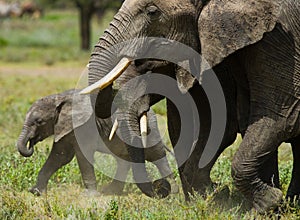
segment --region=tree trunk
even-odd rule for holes
[[[90,48],[90,41],[91,41],[90,37],[91,29],[91,25],[90,25],[93,12],[93,8],[89,6],[82,6],[79,8],[80,12],[80,24],[81,42],[81,49],[84,50],[89,50]]]

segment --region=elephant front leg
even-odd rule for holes
[[[265,117],[260,119],[248,127],[247,131],[241,144],[233,159],[232,166],[232,177],[237,188],[243,193],[245,197],[252,201],[254,208],[261,213],[263,213],[277,207],[282,199],[282,192],[277,188],[273,187],[262,181],[262,179],[259,173],[266,162],[277,150],[282,140],[280,132],[280,124],[272,119]]]
[[[170,138],[171,143],[174,149],[178,141],[180,134],[180,126],[181,128],[180,120],[180,116],[177,110],[175,105],[169,100],[167,98],[167,114],[168,122],[167,120],[168,126],[168,130]],[[189,195],[192,191],[192,187],[189,183],[188,180],[184,174],[185,163],[180,164],[180,162],[178,162],[178,156],[175,154],[176,159],[178,168],[178,170],[181,181],[182,188],[185,196],[185,200],[188,201],[190,200]]]
[[[200,157],[202,153],[202,149],[200,154],[199,149],[199,148],[204,146],[200,144],[200,146],[197,144],[195,149],[190,158],[186,161],[184,170],[183,171],[183,175],[188,183],[190,184],[192,188],[191,190],[196,192],[200,194],[201,195],[205,195],[207,190],[212,189],[214,185],[210,177],[210,172],[215,162],[219,155],[219,153],[217,153],[217,154],[206,167],[200,169],[198,165],[199,163]]]
[[[298,138],[292,140],[291,142],[293,153],[293,168],[291,181],[287,192],[286,198],[292,202],[294,202],[297,200],[300,205],[300,145],[300,137],[296,137]]]
[[[116,158],[117,164],[117,168],[116,173],[112,182],[105,186],[103,186],[101,192],[105,194],[114,194],[118,195],[122,194],[126,180],[128,173],[130,169],[130,162],[124,160],[119,158]]]
[[[32,187],[29,191],[34,194],[39,196],[46,191],[48,182],[51,176],[59,169],[63,166],[69,163],[73,158],[75,153],[74,149],[69,143],[65,143],[61,140],[60,142],[54,143],[50,154],[42,168],[39,173],[38,176],[36,185]]]
[[[181,181],[182,188],[185,196],[185,200],[189,202],[191,193],[192,195],[194,190],[198,191],[202,186],[207,185],[203,182],[210,184],[211,183],[209,175],[209,170],[207,173],[205,169],[200,170],[198,166],[199,161],[200,157],[195,150],[199,150],[199,142],[196,146],[194,151],[190,157],[190,148],[185,148],[189,146],[193,146],[193,140],[189,137],[179,140],[181,133],[181,121],[179,113],[175,105],[169,100],[167,100],[167,106],[168,128],[169,134],[172,145],[174,149],[176,160]],[[189,128],[193,128],[192,124],[190,124]]]

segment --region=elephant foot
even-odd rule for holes
[[[36,196],[40,196],[46,192],[46,189],[39,189],[39,187],[36,186],[32,187],[32,188],[28,190],[30,192]]]
[[[109,195],[121,195],[123,194],[124,184],[126,183],[117,180],[113,180],[112,182],[106,185],[105,185],[101,188],[101,192],[104,194]]]
[[[264,214],[278,207],[282,201],[282,198],[283,194],[281,190],[280,189],[268,186],[267,185],[264,189],[256,193],[255,194],[253,200],[253,208],[259,212],[257,213]]]
[[[212,195],[212,196],[211,200],[215,202],[214,203],[220,204],[224,205],[222,204],[227,204],[230,199],[230,190],[228,186],[222,186],[224,187],[216,188],[214,191]]]

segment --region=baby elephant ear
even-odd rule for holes
[[[73,129],[72,118],[72,104],[69,102],[65,100],[61,102],[56,106],[56,118],[54,128],[54,141],[57,142],[66,135],[70,133]]]
[[[275,26],[280,14],[280,8],[279,1],[257,0],[233,0],[229,1],[219,0],[210,0],[203,9],[198,20],[199,33],[201,44],[202,57],[206,60],[211,67],[213,67],[220,63],[225,58],[236,51],[259,41],[263,38],[264,33],[272,31]]]
[[[74,96],[66,97],[57,104],[56,109],[56,121],[54,127],[54,141],[57,142],[62,138],[71,132],[76,128],[82,125],[88,121],[92,114],[92,110],[88,110],[92,108],[91,107],[86,105],[91,104],[87,101],[89,100],[89,96],[87,96],[81,95],[77,94],[72,95]]]

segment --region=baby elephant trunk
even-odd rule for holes
[[[34,150],[33,145],[34,145],[32,141],[29,140],[29,132],[24,128],[21,133],[17,142],[17,146],[18,150],[22,156],[26,157],[30,157],[33,154]],[[29,147],[27,147],[28,142],[30,142],[29,145]]]

